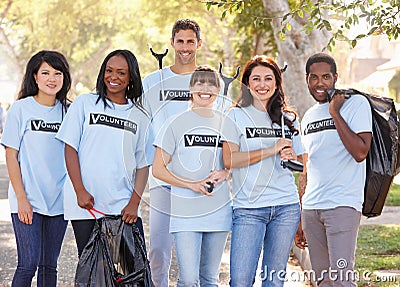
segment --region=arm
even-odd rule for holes
[[[300,206],[302,206],[302,198],[305,192],[305,190],[307,183],[307,172],[306,165],[308,158],[308,154],[304,154],[303,156],[298,156],[298,161],[302,162],[304,166],[303,171],[299,176],[298,190],[300,201]],[[300,221],[295,235],[294,240],[296,246],[301,249],[305,249],[306,246],[307,248],[307,242],[304,234],[302,228],[302,221],[300,216]]]
[[[65,144],[65,158],[67,170],[75,191],[77,198],[77,202],[80,207],[85,209],[89,209],[93,208],[94,204],[94,198],[85,188],[82,181],[81,173],[78,155],[77,151],[74,148],[67,144]]]
[[[176,186],[190,189],[196,192],[206,195],[212,195],[207,192],[206,188],[210,186],[207,184],[208,178],[203,180],[194,181],[177,176],[168,170],[166,166],[171,160],[171,155],[159,147],[157,147],[153,163],[152,170],[153,176],[170,184]]]
[[[6,147],[5,151],[6,155],[6,161],[9,177],[17,199],[18,203],[18,217],[20,221],[26,224],[32,224],[33,209],[28,199],[24,188],[20,166],[18,160],[19,151],[9,147]]]
[[[223,158],[225,167],[229,169],[234,168],[238,168],[248,166],[261,161],[266,158],[273,156],[282,151],[283,147],[291,147],[291,140],[289,139],[280,138],[274,146],[267,148],[260,149],[247,152],[240,152],[238,145],[230,142],[223,142]],[[290,152],[291,148],[285,151],[286,152]]]
[[[138,208],[140,204],[141,198],[145,189],[149,173],[149,168],[148,166],[136,170],[134,188],[130,199],[128,203],[121,212],[122,218],[123,221],[129,224],[131,224],[137,221],[138,213]]]
[[[335,124],[338,134],[346,149],[358,163],[362,161],[366,158],[370,147],[372,136],[371,132],[365,132],[356,134],[352,131],[344,120],[340,113],[340,109],[343,104],[345,99],[343,94],[334,96],[330,104],[329,111]]]

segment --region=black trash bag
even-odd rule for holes
[[[393,99],[369,94],[352,89],[335,91],[338,93],[344,93],[349,96],[353,94],[361,94],[368,100],[371,107],[372,115],[372,128],[373,134],[370,149],[367,157],[366,180],[364,190],[364,201],[362,210],[362,214],[367,217],[375,217],[381,214],[387,195],[394,178],[400,172],[400,150],[399,133],[400,131],[398,118]]]
[[[119,286],[128,287],[154,287],[151,277],[149,262],[146,255],[144,239],[138,228],[135,224],[127,224],[122,221],[122,216],[107,216],[97,219],[90,238],[82,253],[77,266],[75,278],[75,287],[115,287]]]

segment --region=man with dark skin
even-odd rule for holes
[[[343,94],[336,94],[329,103],[326,90],[334,88],[338,77],[335,60],[329,55],[322,53],[311,55],[306,64],[306,79],[311,96],[318,102],[305,113],[301,124],[303,144],[306,150],[305,159],[305,168],[300,177],[300,188],[306,191],[301,195],[302,209],[302,226],[304,233],[299,228],[296,238],[296,244],[301,247],[305,247],[306,237],[309,250],[312,267],[318,286],[356,286],[354,268],[356,243],[360,221],[366,172],[366,163],[365,159],[368,153],[372,136],[372,120],[371,111],[368,101],[361,95],[352,95],[349,99]]]

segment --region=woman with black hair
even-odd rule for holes
[[[281,70],[273,59],[265,56],[255,56],[245,65],[242,77],[241,96],[237,107],[229,112],[224,131],[223,156],[225,166],[232,170],[233,210],[233,217],[230,266],[231,286],[253,286],[260,254],[263,249],[261,274],[263,282],[261,286],[283,286],[286,267],[292,242],[298,226],[300,217],[300,208],[297,190],[292,172],[281,165],[281,161],[297,159],[297,155],[304,152],[297,127],[296,115],[287,105],[285,96],[283,92]]]
[[[58,141],[55,137],[66,111],[67,95],[71,85],[71,80],[68,62],[60,52],[43,50],[32,56],[28,62],[17,101],[9,108],[5,127],[1,142],[6,151],[6,159],[10,183],[8,193],[12,221],[17,245],[18,263],[11,286],[23,287],[30,286],[37,269],[37,286],[57,286],[57,263],[68,222],[64,219],[63,199],[63,186],[66,176],[66,170],[63,154],[64,144]]]
[[[66,182],[64,201],[66,219],[70,219],[73,227],[79,255],[80,256],[89,239],[95,223],[92,213],[94,208],[108,215],[121,215],[124,222],[130,224],[136,223],[143,234],[143,229],[140,217],[138,213],[139,205],[148,177],[149,161],[154,155],[145,147],[153,147],[145,139],[152,141],[152,134],[149,128],[149,119],[139,104],[142,93],[142,85],[138,63],[133,53],[127,50],[115,50],[106,56],[102,64],[97,78],[96,93],[79,95],[72,104],[56,138],[65,143],[65,157],[69,178]]]

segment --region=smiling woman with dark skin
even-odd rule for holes
[[[97,93],[81,95],[73,103],[56,137],[65,143],[65,159],[70,180],[67,180],[64,200],[66,208],[65,217],[71,220],[77,244],[79,257],[87,243],[95,222],[92,216],[93,208],[109,215],[121,215],[124,222],[130,224],[136,223],[143,234],[141,220],[138,214],[139,203],[147,181],[149,166],[148,158],[152,158],[152,154],[147,155],[146,150],[148,135],[149,119],[138,104],[142,93],[142,86],[138,64],[134,55],[129,50],[116,50],[108,55],[103,62],[97,80],[96,89]]]

